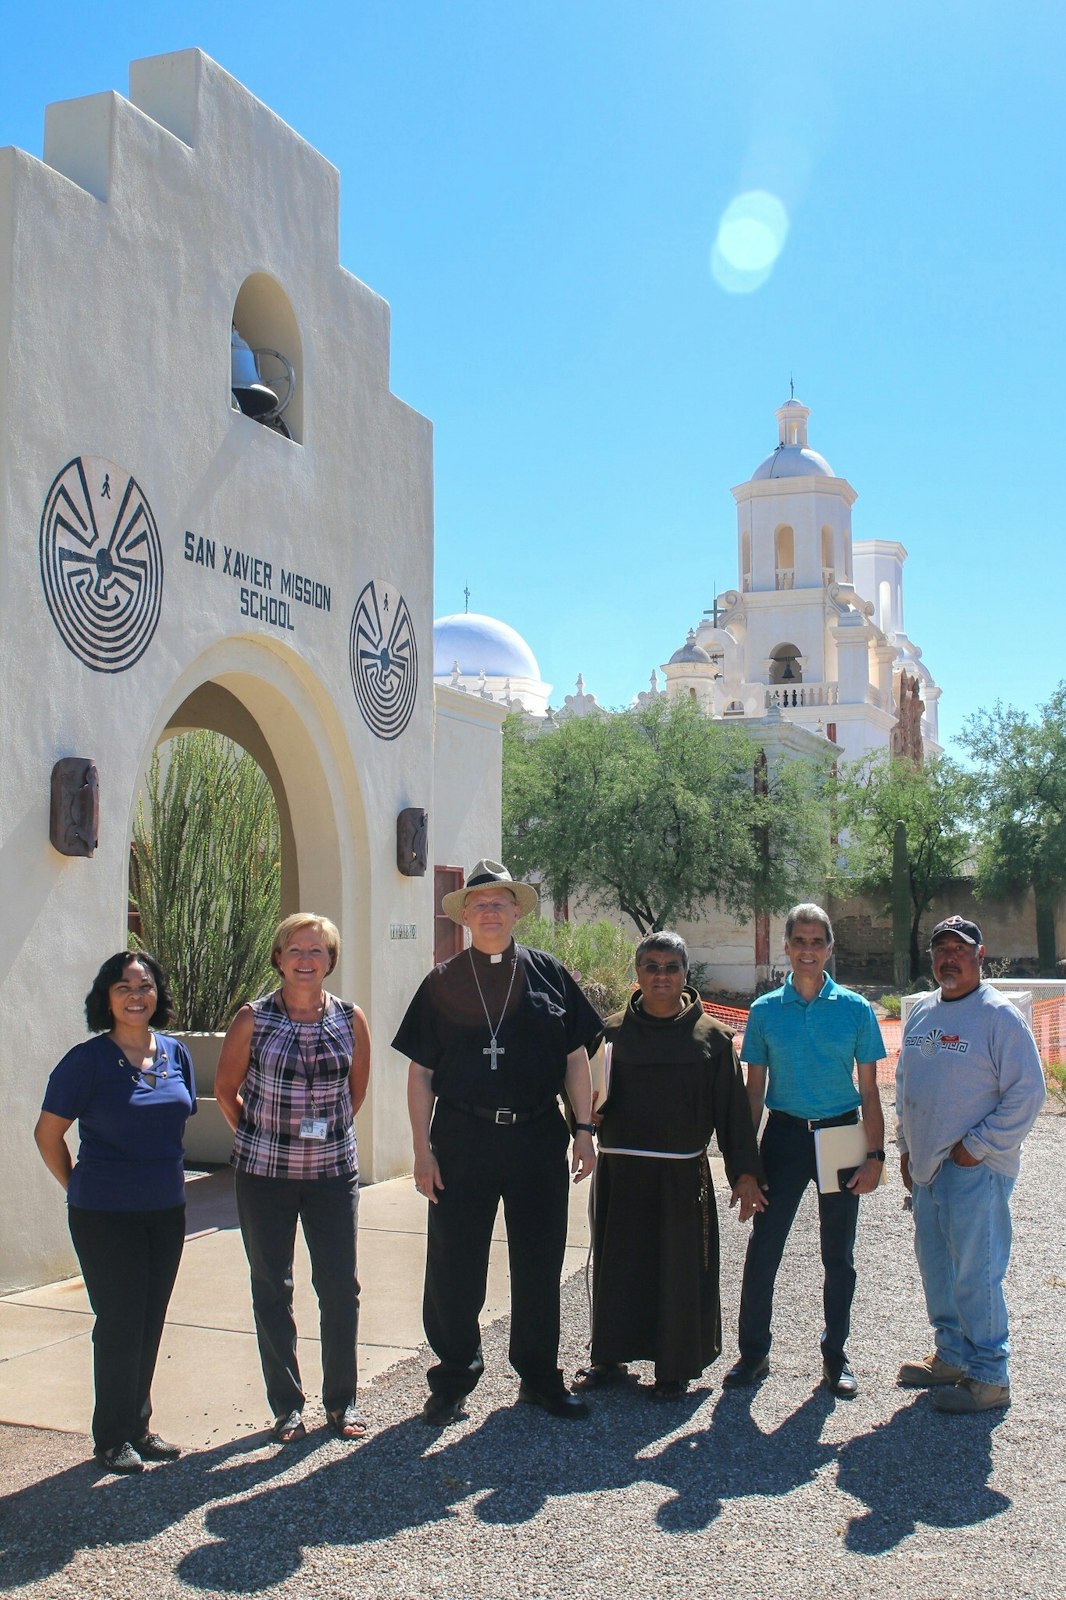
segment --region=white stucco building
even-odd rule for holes
[[[758,719],[774,707],[789,721],[824,734],[838,745],[846,761],[887,745],[896,719],[900,670],[918,678],[924,707],[922,734],[926,750],[938,752],[937,707],[940,691],[904,629],[903,572],[907,551],[895,541],[854,542],[851,515],[857,492],[808,444],[808,408],[792,397],[777,410],[778,444],[745,482],[731,490],[737,507],[737,587],[722,594],[663,668],[669,694],[694,694],[712,718]]]
[[[389,306],[338,263],[338,172],[209,58],[193,50],[132,63],[129,98],[109,91],[47,108],[43,161],[13,147],[0,151],[0,622],[6,655],[0,715],[0,838],[4,899],[0,1006],[0,1287],[34,1283],[73,1269],[60,1192],[33,1149],[32,1130],[50,1067],[86,1033],[82,1001],[103,958],[126,945],[130,847],[136,797],[155,746],[183,729],[211,727],[245,746],[268,774],[279,808],[283,846],[282,912],[313,909],[338,923],[344,942],[334,988],[366,1009],[375,1043],[370,1094],[358,1120],[362,1172],[373,1180],[411,1168],[404,1063],[388,1046],[405,1007],[439,947],[438,896],[477,859],[500,849],[499,705],[434,684],[432,668],[432,445],[430,424],[389,390]],[[50,781],[56,762],[73,756],[99,772],[99,844],[92,855],[64,855],[50,840]],[[296,375],[281,431],[234,408],[231,326],[253,347],[281,351]],[[428,812],[428,873],[409,877],[398,868],[398,814],[411,808]]]

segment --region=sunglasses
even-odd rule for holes
[[[641,963],[641,969],[653,975],[665,974],[672,975],[682,972],[683,968],[679,962],[675,961],[662,964],[647,960]]]

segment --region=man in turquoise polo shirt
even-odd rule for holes
[[[845,1189],[818,1195],[825,1323],[821,1343],[824,1382],[837,1397],[853,1398],[859,1389],[845,1352],[855,1283],[853,1255],[860,1194],[870,1192],[880,1180],[885,1158],[883,1115],[876,1080],[877,1063],[886,1053],[873,1009],[864,997],[838,985],[824,972],[834,944],[831,923],[823,908],[806,902],[791,909],[785,921],[785,950],[793,970],[783,986],[756,999],[750,1011],[741,1055],[747,1066],[747,1090],[755,1128],[760,1126],[765,1102],[770,1114],[760,1148],[768,1197],[766,1209],[755,1216],[745,1262],[739,1322],[739,1359],[724,1377],[726,1387],[750,1386],[768,1375],[774,1282],[791,1227],[807,1184],[816,1180],[815,1129],[857,1122],[860,1104],[869,1154]]]

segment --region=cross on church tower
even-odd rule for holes
[[[470,592],[468,584],[464,589],[464,596],[465,604],[464,609],[467,614],[469,611],[469,604]]]
[[[711,618],[712,623],[712,627],[717,628],[721,620],[727,613],[728,607],[719,606],[717,593],[711,608],[705,608],[703,612],[703,616]]]

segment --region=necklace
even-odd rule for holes
[[[490,1045],[482,1049],[482,1055],[490,1057],[490,1070],[495,1071],[498,1066],[498,1057],[506,1053],[506,1048],[498,1045],[497,1037],[504,1020],[511,995],[517,966],[517,953],[513,956],[510,981],[499,1020],[494,1028],[484,995],[481,988],[471,947],[468,951],[472,971],[490,1033]]]

